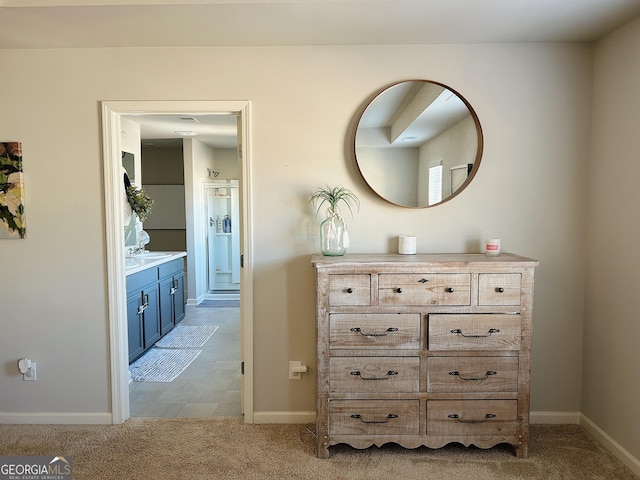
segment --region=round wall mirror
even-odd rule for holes
[[[354,142],[355,159],[359,170],[366,183],[378,196],[395,205],[412,208],[423,208],[438,205],[458,195],[471,181],[478,169],[483,149],[483,138],[480,123],[472,107],[459,93],[443,84],[425,80],[401,81],[385,88],[373,98],[362,114],[357,125]]]

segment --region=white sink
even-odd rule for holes
[[[125,270],[127,276],[141,271],[152,266],[156,266],[168,261],[186,256],[186,252],[170,251],[145,251],[134,254],[136,255],[127,255],[125,258]]]
[[[167,257],[171,255],[170,253],[154,252],[143,252],[141,253],[135,254],[133,258],[151,259],[162,258]]]

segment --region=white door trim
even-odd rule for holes
[[[241,244],[244,266],[241,270],[241,347],[244,370],[242,381],[244,422],[254,423],[253,378],[253,286],[252,197],[250,101],[105,101],[101,103],[102,117],[104,171],[105,223],[107,254],[107,273],[109,329],[110,347],[112,423],[119,424],[130,418],[129,399],[128,343],[126,315],[126,293],[123,232],[120,228],[124,199],[121,193],[121,116],[137,114],[179,114],[194,115],[216,113],[234,113],[239,115],[241,134],[240,148],[242,167],[240,182],[242,201],[240,214],[242,218]]]

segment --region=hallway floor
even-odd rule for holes
[[[186,315],[180,325],[219,325],[218,329],[201,349],[202,353],[194,360],[192,364],[173,381],[168,383],[130,382],[130,412],[132,417],[163,417],[167,418],[186,417],[195,418],[208,417],[241,416],[240,373],[240,308],[199,306],[186,306]]]

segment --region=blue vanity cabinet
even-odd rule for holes
[[[127,292],[127,310],[129,358],[130,364],[161,338],[160,326],[160,316],[158,282],[158,268],[149,268],[149,269],[127,276],[126,280]]]
[[[158,267],[159,279],[160,311],[160,320],[161,336],[167,333],[184,318],[185,314],[184,293],[184,260],[181,258],[163,264]]]
[[[148,289],[142,292],[142,299],[144,310],[142,314],[143,320],[143,332],[144,336],[145,350],[154,345],[161,337],[160,324],[158,289],[157,284],[150,285]]]
[[[128,341],[129,363],[131,363],[141,355],[144,351],[144,344],[143,331],[142,316],[137,313],[140,305],[140,296],[138,295],[127,296],[127,312],[128,334]]]

